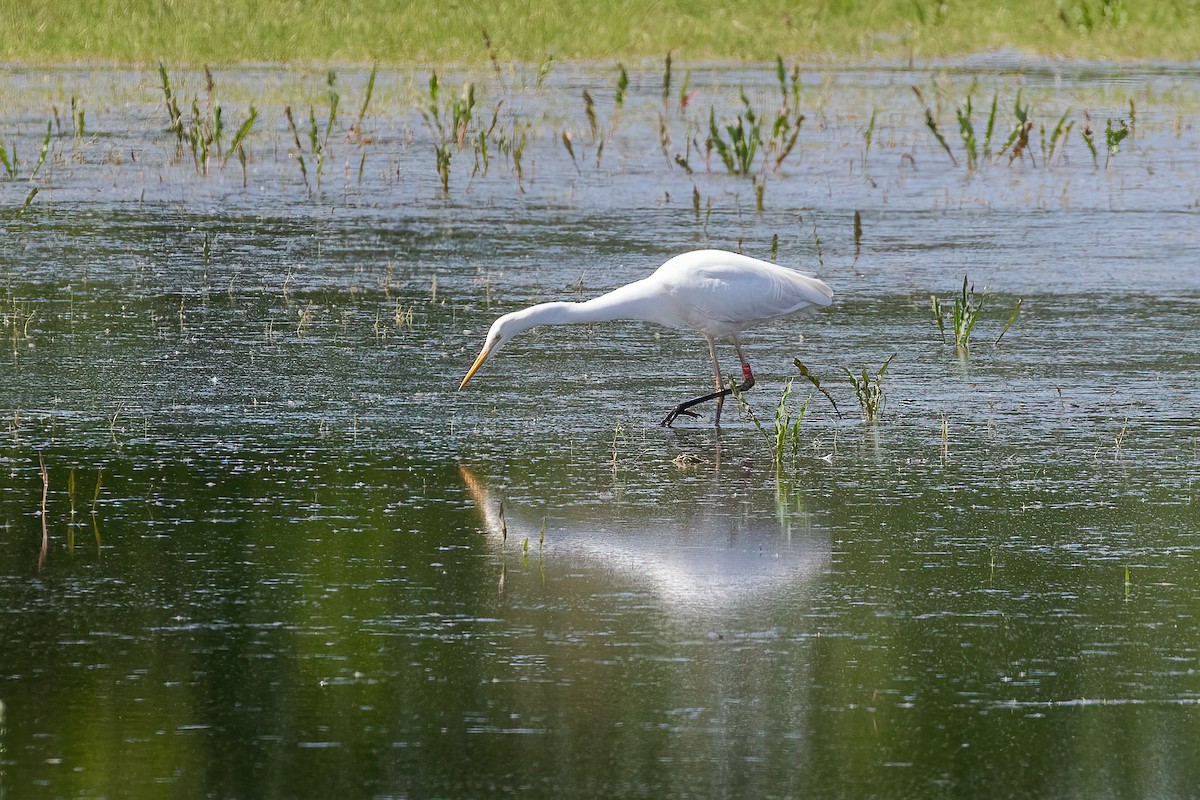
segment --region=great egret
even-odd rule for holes
[[[707,339],[717,391],[677,405],[660,424],[669,427],[679,415],[698,416],[690,407],[711,400],[717,400],[715,424],[719,425],[724,398],[734,390],[725,387],[715,349],[715,339],[730,339],[741,361],[744,383],[736,387],[739,392],[754,386],[754,377],[737,335],[748,327],[815,307],[830,305],[833,293],[829,286],[817,278],[745,255],[717,250],[697,250],[670,258],[650,276],[584,302],[547,302],[503,315],[492,323],[481,351],[459,386],[460,391],[489,358],[520,333],[538,325],[592,323],[622,319],[641,320],[700,333]]]

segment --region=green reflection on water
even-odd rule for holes
[[[779,511],[768,460],[748,430],[696,441],[714,459],[684,471],[651,454],[612,466],[555,448],[513,472],[486,455],[479,469],[399,458],[346,445],[228,459],[197,451],[156,465],[154,449],[95,450],[79,460],[105,464],[105,488],[97,513],[105,546],[63,548],[67,507],[60,488],[50,500],[52,547],[44,568],[37,569],[36,471],[11,445],[2,454],[11,476],[3,497],[6,624],[7,779],[14,788],[47,782],[86,795],[162,783],[221,795],[318,796],[352,783],[353,794],[492,794],[521,790],[648,794],[950,793],[994,779],[1031,794],[1184,788],[1194,773],[1196,678],[1194,511],[1118,494],[1103,504],[1070,464],[1045,470],[1045,481],[1079,486],[1079,503],[1052,509],[1038,488],[985,490],[957,483],[959,467],[917,464],[898,447],[874,463],[853,452],[857,433],[846,434],[834,465],[813,457],[803,466],[804,488]],[[1001,455],[982,449],[959,454],[974,467]],[[1126,601],[1123,565],[1131,563],[1134,588]],[[53,481],[62,452],[47,451]],[[499,499],[505,499],[503,534],[496,528]],[[658,485],[644,498],[630,490]]]

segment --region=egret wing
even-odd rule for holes
[[[812,306],[826,306],[831,303],[832,291],[824,282],[798,272],[745,256],[723,253],[705,263],[694,264],[675,281],[674,293],[678,300],[688,305],[694,312],[710,320],[731,326],[743,327],[797,312]]]

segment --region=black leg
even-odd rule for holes
[[[727,396],[734,391],[730,388],[708,394],[680,404],[670,411],[660,425],[664,427],[670,427],[677,417],[682,416],[698,417],[698,413],[688,410],[696,405]],[[747,391],[754,386],[755,382],[749,363],[742,363],[744,383],[736,387],[739,392]]]

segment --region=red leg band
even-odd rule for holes
[[[750,365],[747,363],[743,363],[742,368],[744,379],[748,382],[753,381],[753,377]]]

